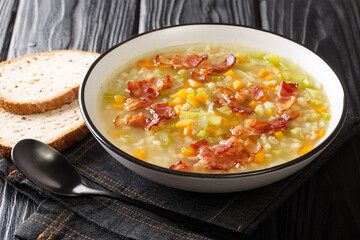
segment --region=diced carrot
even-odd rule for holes
[[[124,96],[119,95],[115,95],[114,97],[114,101],[115,103],[119,103],[123,104],[124,102]]]
[[[315,110],[319,113],[321,113],[326,112],[326,108],[322,106],[318,107],[316,107]]]
[[[191,79],[189,79],[186,83],[186,87],[199,88],[203,86],[201,83]]]
[[[274,116],[274,110],[272,108],[267,110],[267,115],[270,117]]]
[[[265,157],[265,153],[263,149],[259,152],[257,153],[256,153],[254,158],[254,162],[258,163],[262,163],[264,161]]]
[[[243,114],[239,113],[235,113],[236,118],[239,120],[244,120],[245,118],[245,116]]]
[[[299,150],[298,153],[299,155],[303,155],[311,151],[313,148],[311,144],[312,143],[307,142],[309,143],[305,143]]]
[[[119,108],[120,109],[124,107],[123,103],[114,103],[112,106],[116,108]]]
[[[274,91],[275,91],[277,86],[278,85],[267,85],[263,87],[267,90]]]
[[[188,126],[191,126],[192,122],[191,118],[190,120],[181,120],[176,123],[176,128],[184,128]]]
[[[206,130],[212,134],[212,135],[216,135],[216,131],[217,132],[219,128],[215,126],[209,126]]]
[[[179,106],[175,106],[174,109],[175,112],[178,116],[180,114],[181,110]]]
[[[248,105],[252,108],[254,108],[259,104],[255,101],[253,100],[251,101],[250,101]]]
[[[238,79],[238,77],[232,70],[228,70],[224,75],[225,76],[230,76],[234,79]]]
[[[285,136],[282,131],[277,131],[279,132],[275,132],[274,134],[276,138],[280,140],[284,138]]]
[[[246,60],[241,54],[237,54],[236,57],[236,59],[238,63],[242,63],[246,62]]]
[[[321,138],[325,136],[326,132],[326,130],[324,129],[320,129],[317,133],[317,138]]]
[[[232,85],[235,90],[237,91],[245,87],[243,83],[241,81],[237,80],[236,79],[233,83],[233,85]]]
[[[275,80],[270,76],[266,76],[265,79],[267,81]]]
[[[135,157],[140,159],[143,160],[147,157],[147,152],[141,149],[137,149],[134,154]]]
[[[192,134],[192,127],[190,126],[186,126],[183,131],[183,135],[186,136],[190,136],[191,138]]]
[[[209,97],[207,94],[205,94],[200,91],[199,91],[196,96],[196,100],[201,103],[206,104],[207,101]]]
[[[153,60],[139,60],[138,63],[138,67],[154,67],[154,63]]]
[[[187,93],[185,89],[181,89],[181,90],[174,94],[170,96],[173,100],[174,99],[178,98],[178,97],[182,99],[186,99]]]
[[[194,149],[186,147],[182,147],[180,151],[182,155],[186,157],[195,156],[197,155],[197,153]]]
[[[194,94],[189,94],[191,95],[187,95],[186,99],[188,103],[189,102],[192,106],[198,106],[199,104],[199,102],[197,100],[195,95]]]
[[[181,105],[185,103],[185,101],[179,97],[175,98],[173,101],[169,102],[170,107],[171,106],[174,106]]]
[[[261,78],[264,78],[268,76],[270,73],[271,72],[266,71],[268,70],[263,69],[259,72],[258,76]]]

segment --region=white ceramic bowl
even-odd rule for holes
[[[129,169],[155,182],[179,189],[201,192],[231,192],[252,189],[272,183],[286,177],[304,167],[316,158],[331,142],[339,132],[345,120],[347,109],[346,93],[341,81],[327,63],[312,51],[293,41],[269,32],[241,26],[217,24],[191,24],[160,29],[139,35],[113,47],[99,57],[91,67],[81,85],[79,98],[82,113],[87,125],[91,132],[98,141],[112,156]],[[100,119],[97,113],[97,98],[100,87],[107,78],[122,64],[138,56],[156,49],[180,44],[193,43],[205,43],[214,42],[235,43],[247,47],[256,48],[268,52],[275,52],[280,56],[298,64],[318,81],[322,83],[329,98],[332,114],[329,128],[326,135],[316,147],[308,153],[289,162],[269,168],[250,172],[227,174],[206,174],[182,172],[157,166],[138,159],[124,152],[111,143],[101,127]]]

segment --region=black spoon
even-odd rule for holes
[[[68,196],[98,195],[117,199],[156,214],[186,227],[204,234],[226,239],[250,239],[245,235],[214,224],[203,221],[154,205],[128,197],[124,195],[106,191],[100,191],[89,187],[84,184],[80,175],[61,153],[47,145],[37,140],[31,139],[24,139],[16,143],[12,150],[11,155],[14,162],[18,169],[32,182],[36,185],[50,192],[61,195]]]

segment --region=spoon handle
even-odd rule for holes
[[[162,217],[184,226],[188,228],[202,233],[206,235],[211,234],[209,235],[215,236],[222,239],[250,239],[250,237],[242,233],[236,232],[231,230],[212,223],[200,220],[177,212],[164,208],[145,202],[128,197],[127,196],[111,192],[99,191],[100,190],[91,189],[91,192],[87,192],[89,194],[108,197],[116,199],[143,209],[158,215]]]

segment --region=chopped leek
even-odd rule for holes
[[[217,126],[221,124],[221,117],[219,116],[209,116],[208,119],[208,124],[210,125]]]
[[[279,155],[284,153],[284,150],[280,149],[272,149],[271,152],[272,153]]]
[[[115,94],[105,93],[104,93],[103,97],[104,101],[110,103],[114,101]]]
[[[210,137],[211,134],[207,131],[205,130],[200,130],[198,134],[197,133],[197,137],[202,138],[206,138]]]
[[[276,54],[268,54],[264,56],[264,59],[268,61],[270,63],[275,64],[273,65],[278,65],[280,63],[280,59],[278,55]]]
[[[215,82],[224,80],[224,76],[210,76],[210,81]]]
[[[326,120],[330,120],[331,116],[330,114],[326,113],[324,113],[324,112],[320,114],[320,117]]]
[[[196,123],[196,126],[200,129],[206,129],[208,126],[208,121],[207,116],[202,116],[198,118],[195,123]]]
[[[309,99],[309,103],[315,106],[318,106],[323,105],[323,102],[319,100],[315,99],[311,99],[310,101]]]
[[[162,146],[169,146],[171,143],[171,137],[170,133],[163,131],[160,131],[156,132],[156,136],[159,140],[160,141]]]
[[[297,127],[296,127],[292,129],[291,128],[290,132],[293,137],[300,140],[304,140],[305,138],[305,137],[301,128]]]
[[[179,79],[183,82],[187,81],[190,77],[191,79],[191,72],[189,70],[183,69],[178,71]]]
[[[232,109],[226,106],[222,107],[217,109],[219,110],[219,111],[225,115],[229,116],[233,114]]]
[[[318,98],[320,96],[320,92],[319,91],[314,89],[306,88],[306,89],[313,97]]]
[[[307,116],[307,120],[312,122],[315,121],[320,118],[320,114],[316,113],[311,113],[311,114]]]

